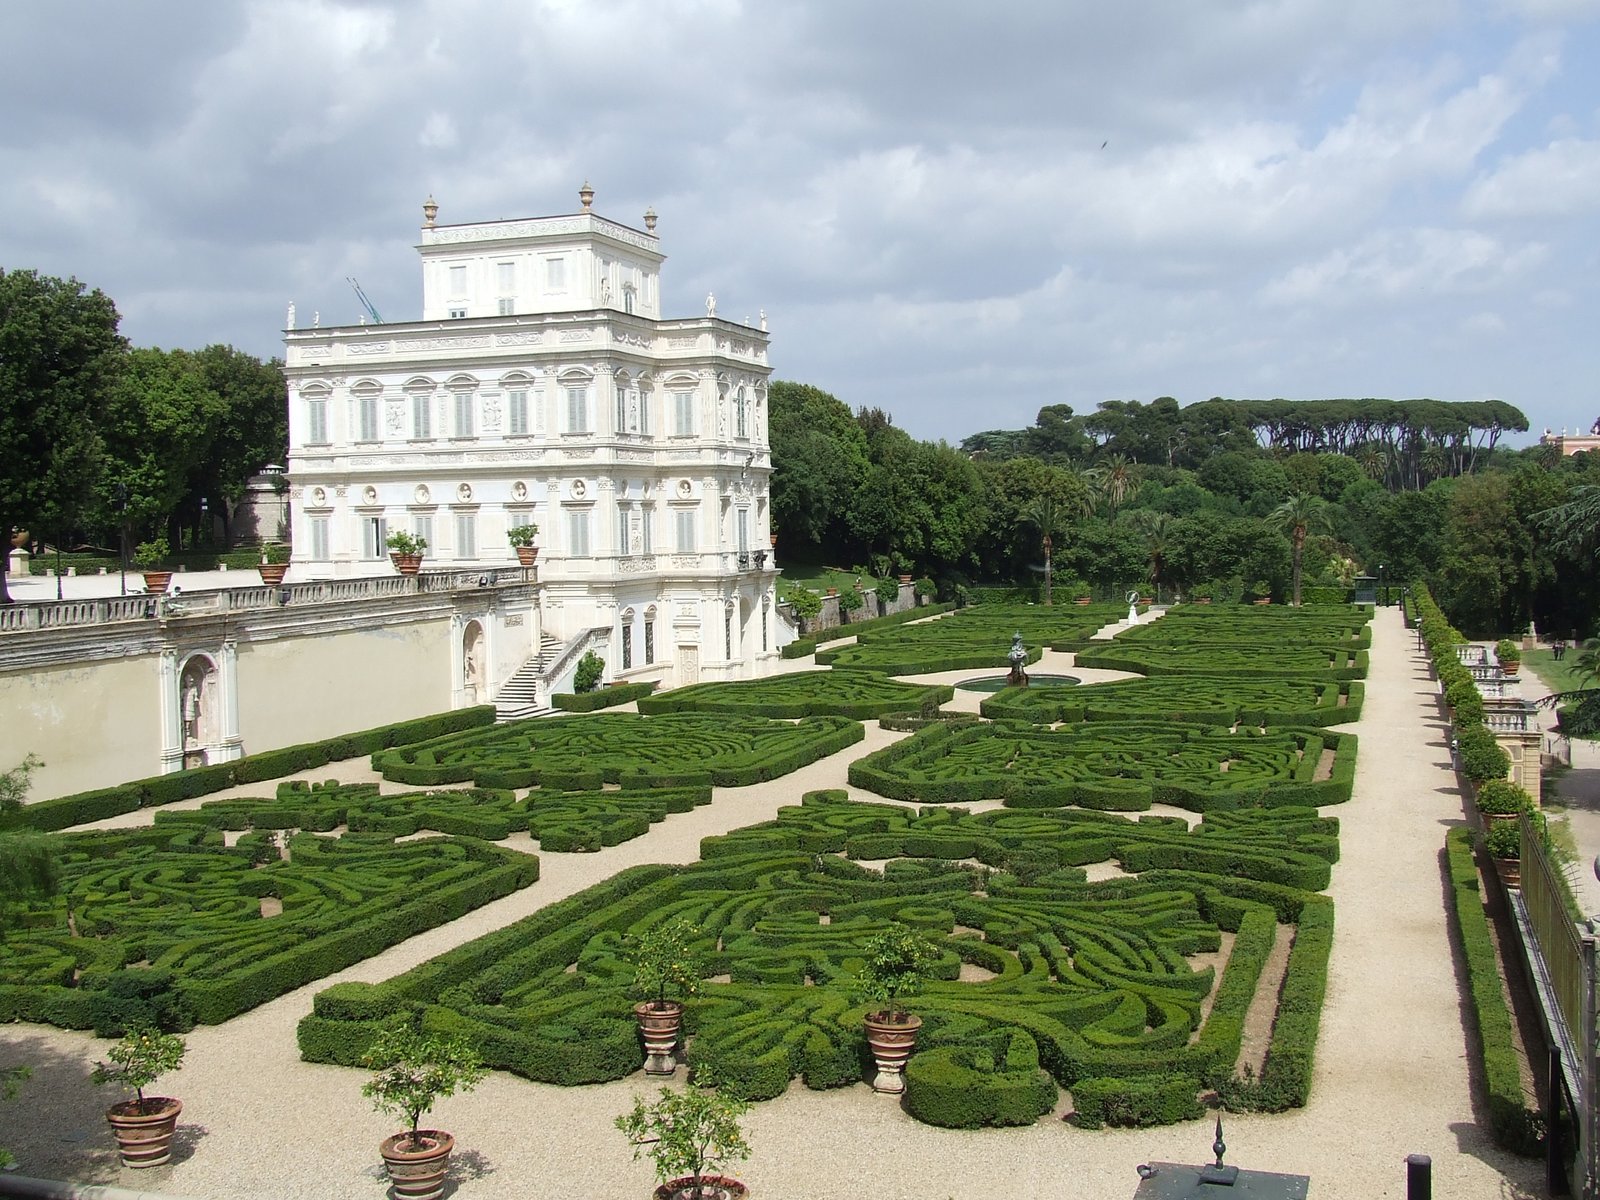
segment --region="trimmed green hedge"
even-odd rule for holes
[[[1148,1127],[1172,1124],[1201,1117],[1206,1112],[1198,1097],[1200,1080],[1190,1075],[1178,1074],[1145,1078],[1098,1078],[1079,1080],[1072,1088],[1076,1122],[1083,1129],[1098,1129],[1108,1125],[1116,1127]]]
[[[1325,726],[1359,721],[1364,701],[1363,683],[1169,675],[1088,685],[1010,687],[982,700],[980,710],[985,718],[1042,724],[1073,723],[1081,721],[1165,721],[1221,726]]]
[[[782,648],[781,657],[787,659],[801,658],[815,653],[819,645],[900,625],[949,612],[956,606],[947,602],[909,609],[903,612],[846,624],[816,632],[809,637],[797,639]]]
[[[649,696],[657,686],[655,680],[635,683],[617,684],[585,693],[556,693],[551,696],[552,707],[563,711],[580,713],[618,706]]]
[[[1511,1018],[1502,993],[1501,970],[1483,903],[1470,830],[1460,826],[1447,834],[1446,861],[1450,884],[1452,918],[1465,961],[1475,1036],[1472,1048],[1479,1060],[1493,1137],[1500,1146],[1515,1153],[1535,1157],[1543,1154],[1544,1120],[1525,1100]]]
[[[28,805],[9,814],[0,814],[0,829],[27,828],[50,831],[95,821],[149,807],[157,807],[249,783],[265,781],[323,766],[327,763],[372,754],[390,748],[429,740],[460,731],[492,726],[496,715],[493,705],[462,709],[250,755],[235,761],[181,771]]]
[[[1040,1066],[1037,1044],[1029,1033],[1009,1028],[982,1042],[934,1047],[914,1054],[906,1065],[904,1101],[907,1112],[927,1124],[948,1128],[1030,1125],[1054,1108],[1058,1095],[1057,1083]]]
[[[834,715],[862,721],[905,710],[934,710],[954,697],[953,686],[903,684],[871,671],[822,670],[791,673],[746,681],[707,683],[676,689],[640,702],[639,711],[653,715],[683,712],[747,714],[776,719],[794,719],[819,715]]]

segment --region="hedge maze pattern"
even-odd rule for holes
[[[797,1076],[813,1089],[841,1086],[870,1077],[859,1004],[849,995],[864,939],[895,920],[927,932],[943,949],[936,979],[913,1004],[925,1025],[907,1074],[907,1108],[922,1121],[951,1126],[1030,1123],[1054,1104],[1058,1087],[1083,1083],[1099,1110],[1145,1093],[1187,1098],[1232,1076],[1248,1008],[1280,922],[1300,923],[1280,1011],[1263,1081],[1288,1103],[1304,1103],[1327,957],[1331,905],[1316,893],[1337,853],[1337,822],[1300,807],[1211,812],[1191,831],[1183,820],[1067,810],[971,812],[850,802],[841,792],[821,792],[767,822],[702,842],[702,862],[685,868],[640,867],[382,984],[341,984],[320,992],[298,1035],[308,1060],[355,1064],[378,1026],[400,1013],[419,1013],[425,1027],[473,1038],[492,1065],[551,1083],[576,1084],[621,1078],[643,1061],[627,992],[632,976],[622,939],[654,922],[686,918],[702,931],[704,989],[686,1012],[689,1063],[750,1098],[775,1097]],[[1108,858],[1139,875],[1088,884],[1080,865]],[[1218,952],[1224,929],[1235,936],[1221,978],[1189,957]],[[889,860],[878,870],[850,860]]]
[[[816,715],[834,715],[859,720],[873,719],[889,713],[935,708],[953,698],[953,686],[922,686],[898,682],[876,672],[853,670],[821,670],[780,675],[758,680],[701,684],[638,700],[639,711],[651,715],[680,712],[705,712],[755,715],[772,718],[798,718]]]
[[[1367,649],[1371,642],[1371,611],[1354,607],[1303,609],[1181,605],[1169,611],[1158,620],[1120,631],[1114,640],[1119,644],[1166,645],[1205,643],[1218,646],[1236,646],[1241,644],[1341,646],[1348,649]]]
[[[352,832],[374,832],[399,837],[426,831],[499,841],[516,832],[529,832],[546,852],[593,851],[640,836],[670,813],[685,812],[711,801],[711,787],[614,791],[533,791],[522,801],[510,790],[474,788],[381,795],[377,784],[310,784],[295,781],[278,784],[278,799],[231,799],[208,802],[195,810],[156,813],[155,824],[200,824],[226,830],[297,828],[324,832],[346,827]]]
[[[1355,737],[1324,730],[1282,729],[1228,733],[1205,727],[1156,724],[1093,724],[1053,728],[1005,723],[987,723],[954,728],[941,723],[850,764],[849,783],[893,799],[945,803],[1002,799],[1010,807],[1078,806],[1135,812],[1158,802],[1196,811],[1283,805],[1321,805],[1348,801],[1354,777]]]
[[[1014,633],[1020,632],[1029,651],[1029,663],[1038,661],[1044,648],[1071,651],[1087,646],[1092,635],[1127,612],[1106,605],[1094,606],[1027,607],[985,606],[963,610],[939,620],[863,634],[856,645],[818,651],[816,661],[821,665],[860,668],[892,675],[919,674],[958,669],[1008,669],[1007,657]]]
[[[1079,686],[1034,686],[1004,690],[980,702],[981,715],[990,719],[1048,724],[1088,721],[1164,721],[1232,727],[1339,725],[1359,720],[1364,699],[1364,685],[1358,682],[1325,682],[1267,679],[1221,679],[1210,677],[1168,675]]]
[[[630,788],[744,786],[782,776],[862,740],[865,732],[859,723],[840,717],[807,717],[795,723],[750,716],[690,713],[653,716],[608,713],[564,718],[534,719],[442,738],[373,755],[373,765],[386,779],[423,786],[472,780],[485,788],[538,787],[567,790],[599,790],[605,783]]]
[[[338,838],[295,832],[282,850],[272,824],[290,811],[279,800],[275,816],[228,847],[221,828],[196,815],[143,828],[58,835],[62,864],[61,894],[52,904],[31,906],[0,948],[0,1020],[28,1020],[114,1033],[133,1020],[154,1020],[170,1028],[219,1022],[534,882],[539,872],[537,858],[470,838],[431,838],[397,844],[391,832],[350,833]],[[282,912],[269,912],[265,899],[277,900]]]
[[[1127,671],[1147,675],[1182,674],[1242,678],[1268,678],[1340,680],[1364,679],[1368,669],[1368,651],[1344,647],[1295,644],[1271,644],[1249,645],[1191,642],[1143,644],[1114,640],[1077,653],[1077,666]]]

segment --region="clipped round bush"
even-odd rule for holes
[[[1492,780],[1505,778],[1510,768],[1510,758],[1489,730],[1481,724],[1472,724],[1461,729],[1458,735],[1458,746],[1462,773],[1470,780],[1476,783],[1484,783]]]
[[[948,1128],[1029,1125],[1054,1107],[1058,1093],[1056,1082],[1039,1067],[1037,1045],[1032,1037],[1021,1030],[1010,1030],[995,1040],[1004,1044],[997,1050],[985,1045],[941,1046],[913,1055],[905,1070],[905,1106],[913,1117],[928,1124]]]
[[[1097,1129],[1105,1125],[1117,1127],[1145,1127],[1172,1124],[1201,1117],[1205,1110],[1198,1099],[1199,1081],[1193,1076],[1177,1074],[1127,1079],[1108,1077],[1079,1080],[1071,1088],[1078,1123],[1081,1128]]]
[[[1523,788],[1503,779],[1492,779],[1482,784],[1477,794],[1476,803],[1480,812],[1493,815],[1511,815],[1533,810],[1533,797]]]

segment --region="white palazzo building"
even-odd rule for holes
[[[502,666],[587,637],[607,659],[607,679],[656,678],[668,684],[756,675],[776,656],[775,565],[770,540],[767,333],[718,318],[708,296],[705,316],[663,320],[656,215],[647,211],[642,231],[599,217],[586,184],[577,214],[441,226],[432,199],[423,207],[421,321],[294,329],[285,332],[289,412],[293,582],[393,574],[385,538],[402,530],[427,540],[424,568],[522,579],[506,530],[529,523],[538,525],[537,605],[532,624],[490,628],[488,662]],[[477,698],[494,695],[504,678],[471,680]]]

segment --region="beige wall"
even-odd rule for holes
[[[239,728],[246,754],[448,710],[451,705],[451,631],[448,617],[420,623],[238,645]]]
[[[41,800],[157,774],[160,770],[161,716],[158,654],[153,653],[63,667],[46,667],[27,672],[0,674],[0,770],[9,770],[31,752],[47,764],[34,777],[29,800]]]

